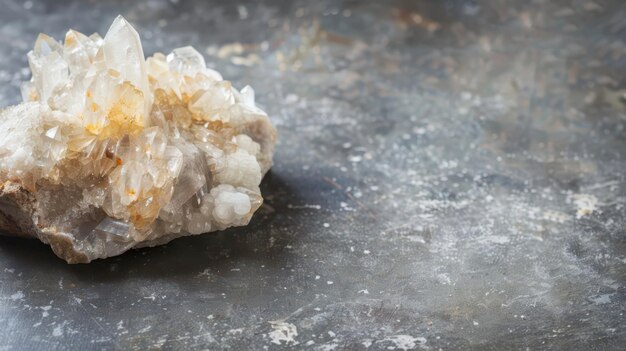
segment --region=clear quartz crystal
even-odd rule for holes
[[[72,249],[57,253],[70,262],[83,262],[119,254],[134,246],[165,242],[179,236],[202,233],[246,224],[262,202],[259,185],[264,173],[270,168],[276,133],[266,114],[255,106],[254,90],[247,85],[240,93],[217,72],[208,68],[202,55],[190,45],[173,50],[168,56],[158,53],[145,60],[138,32],[120,15],[115,19],[104,38],[95,33],[89,36],[69,29],[62,44],[45,34],[39,35],[28,58],[33,77],[21,87],[23,103],[0,112],[0,184],[15,182],[34,193],[38,215],[46,220],[34,226],[41,229],[35,234],[52,245],[57,238],[70,238]],[[60,202],[68,209],[61,216],[55,209]]]
[[[194,76],[198,72],[203,72],[206,68],[205,60],[201,54],[191,46],[174,49],[167,57],[167,62],[170,70],[175,71],[188,76]]]
[[[110,71],[117,72],[117,78],[121,81],[128,81],[143,94],[145,101],[144,108],[145,106],[144,115],[149,114],[151,107],[151,93],[149,89],[147,71],[141,42],[138,34],[135,30],[122,16],[118,16],[109,29],[105,37],[101,48],[106,66]]]
[[[105,236],[106,240],[124,241],[128,241],[132,239],[130,236],[131,229],[131,225],[128,223],[123,221],[115,220],[109,217],[104,218],[94,230],[96,235],[101,235]]]
[[[184,158],[180,176],[174,189],[174,194],[171,200],[163,210],[174,212],[178,210],[195,194],[204,186],[207,184],[208,167],[206,162],[205,155],[191,144],[180,145],[180,147],[185,156]]]
[[[198,91],[192,98],[192,100],[189,105],[189,109],[205,120],[215,120],[219,118],[219,113],[222,111],[227,109],[235,103],[235,97],[233,93],[233,89],[230,82],[225,81],[215,82],[215,83],[203,90]]]
[[[241,102],[246,105],[254,107],[255,105],[255,93],[252,87],[248,86],[245,86],[241,91]]]

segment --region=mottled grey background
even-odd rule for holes
[[[274,168],[262,183],[266,202],[249,227],[177,240],[163,247],[141,250],[86,265],[67,265],[40,242],[0,238],[0,350],[95,349],[265,349],[356,350],[413,349],[540,350],[619,350],[626,346],[626,95],[626,4],[622,1],[270,1],[245,3],[214,1],[0,1],[0,106],[20,102],[18,84],[29,77],[26,56],[40,30],[61,39],[68,28],[104,33],[117,13],[125,15],[141,33],[146,54],[191,44],[204,53],[208,63],[238,86],[252,85],[263,108],[270,114],[281,135]],[[280,331],[298,332],[281,338]]]

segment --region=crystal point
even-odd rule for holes
[[[206,68],[206,64],[203,56],[191,46],[188,46],[175,49],[167,56],[167,62],[170,69],[189,76],[193,76],[198,72],[203,72]]]
[[[120,254],[131,248],[161,244],[180,236],[198,234],[246,224],[262,202],[259,185],[263,176],[271,166],[276,137],[276,132],[266,114],[256,107],[253,88],[246,87],[239,92],[217,72],[207,68],[202,54],[190,46],[178,48],[167,56],[159,53],[145,60],[138,32],[122,17],[118,15],[103,39],[99,34],[86,35],[69,29],[62,44],[45,34],[39,35],[28,58],[33,77],[20,88],[24,103],[0,110],[0,217],[9,219],[0,222],[0,229],[22,235],[32,236],[50,244],[57,255],[71,263],[84,262]]]
[[[122,81],[128,81],[136,88],[143,93],[145,99],[144,104],[144,114],[146,115],[150,112],[151,102],[151,93],[149,89],[148,78],[143,50],[139,35],[135,29],[120,15],[113,22],[104,38],[102,48],[106,65],[110,72],[116,72],[116,77]]]

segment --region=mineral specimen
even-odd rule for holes
[[[238,91],[216,71],[207,68],[203,56],[190,46],[175,49],[168,56],[158,53],[145,60],[138,32],[123,18],[117,17],[103,39],[97,34],[87,36],[73,30],[68,31],[62,44],[41,33],[28,57],[32,78],[22,86],[23,103],[0,111],[0,229],[6,233],[35,237],[50,245],[56,254],[70,263],[79,263],[121,254],[131,248],[159,245],[181,236],[208,232],[247,224],[262,202],[259,185],[263,176],[271,166],[277,132],[265,113],[255,106],[254,91],[248,86]]]

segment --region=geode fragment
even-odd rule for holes
[[[56,254],[70,263],[80,263],[121,254],[131,248],[159,245],[181,236],[208,232],[247,224],[262,202],[259,185],[263,176],[271,167],[277,132],[265,113],[255,106],[254,91],[249,87],[237,90],[217,72],[207,68],[203,56],[191,47],[177,48],[167,56],[158,53],[145,60],[138,34],[126,20],[118,16],[103,39],[97,33],[89,36],[70,30],[62,44],[41,33],[28,57],[33,79],[22,86],[24,103],[0,111],[0,231],[14,235],[35,237],[50,245]]]

